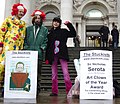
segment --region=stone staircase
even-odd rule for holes
[[[80,51],[91,50],[109,50],[113,52],[113,79],[116,79],[120,84],[120,47],[116,50],[115,50],[111,48],[107,48],[93,47],[77,47],[79,48],[73,47],[69,47],[68,49],[70,61],[69,60],[68,65],[70,76],[72,83],[74,83],[74,80],[76,76],[76,71],[74,66],[73,59],[77,58],[77,60],[80,56],[79,55]],[[43,63],[42,69],[41,84],[41,90],[51,90],[51,84],[52,86],[51,77],[51,67],[50,65],[46,65],[44,61]],[[62,72],[61,67],[62,66],[58,65],[58,78],[59,84],[58,82],[59,88],[60,89],[63,91],[65,91],[62,89],[65,89],[65,85],[64,83],[63,76]],[[1,92],[1,85],[0,87],[0,94]]]
[[[46,90],[52,89],[51,88],[52,83],[51,80],[51,74],[52,76],[51,67],[50,65],[45,65],[45,63],[43,63],[42,72],[41,88],[41,89]],[[58,82],[59,88],[60,89],[64,89],[65,87],[64,83],[63,74],[61,68],[60,64],[59,66],[58,64],[58,78],[59,84]],[[72,79],[72,83],[73,83],[76,76],[76,73],[73,62],[72,61],[68,63],[68,65],[71,81]]]
[[[113,55],[113,79],[119,80],[118,81],[120,84],[120,48],[116,49],[118,50],[111,49],[113,48],[109,48],[93,47],[69,47],[68,49],[70,61],[69,60],[68,65],[70,76],[72,83],[74,83],[74,80],[76,76],[76,71],[74,66],[73,59],[77,58],[77,60],[80,56],[79,55],[80,51],[91,50],[108,50],[112,51]],[[51,77],[51,67],[50,65],[46,65],[43,61],[42,72],[41,89],[44,90],[51,90],[51,84],[52,86]],[[59,84],[58,82],[59,88],[60,89],[62,90],[65,89],[65,86],[62,72],[61,67],[62,66],[58,65],[58,78]]]

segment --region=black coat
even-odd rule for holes
[[[69,29],[69,31],[66,29],[57,28],[55,29],[52,28],[49,33],[47,37],[48,37],[47,47],[46,52],[45,59],[48,60],[49,64],[53,64],[52,63],[54,60],[54,53],[55,45],[54,44],[56,40],[60,41],[60,44],[58,45],[59,51],[59,53],[57,53],[59,59],[64,59],[68,61],[69,61],[68,52],[67,45],[66,45],[68,37],[76,37],[76,32],[72,24],[70,23],[68,23],[67,26]]]
[[[99,33],[100,33],[102,40],[106,40],[107,42],[108,39],[108,35],[110,32],[108,27],[106,26],[102,26],[100,29]]]
[[[113,42],[117,42],[118,45],[119,41],[119,31],[118,30],[114,28],[115,29],[112,29],[111,33],[113,41]]]

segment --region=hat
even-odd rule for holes
[[[12,16],[15,15],[17,15],[18,14],[18,10],[21,9],[25,10],[24,11],[24,16],[26,14],[27,10],[23,5],[24,4],[16,3],[18,4],[14,4],[12,7],[12,13],[11,11]]]
[[[45,20],[46,15],[45,14],[43,11],[39,10],[34,10],[34,11],[31,15],[32,17],[35,16],[39,15],[42,19],[43,20]]]
[[[53,22],[56,21],[61,24],[62,22],[62,21],[59,17],[55,17],[53,20]]]

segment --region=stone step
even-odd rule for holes
[[[47,81],[50,80],[48,81],[52,80],[50,75],[50,77],[48,76],[46,77],[41,77],[43,82],[44,81],[46,80]],[[75,76],[71,76],[70,78],[72,81],[75,80],[76,74]],[[65,78],[62,77],[58,77],[58,80],[63,80]]]
[[[41,86],[41,90],[51,90],[52,86]],[[65,89],[65,85],[61,86],[58,86],[59,91],[61,89]]]
[[[46,77],[53,75],[51,73],[47,73],[45,74],[40,75],[43,76],[48,76]],[[58,77],[63,77],[63,75],[64,74],[60,73],[59,72]],[[70,73],[70,76],[76,76],[76,73]]]
[[[68,62],[68,66],[71,80],[74,85],[75,76],[76,78],[77,74],[76,76],[76,71],[75,69],[73,60],[76,58],[79,59],[80,57],[80,51],[91,50],[108,50],[112,51],[113,55],[113,61],[112,59],[113,65],[112,64],[113,68],[113,79],[119,80],[117,81],[120,82],[120,48],[119,48],[116,50],[115,50],[111,48],[107,48],[93,47],[79,47],[77,48],[71,47],[68,48],[69,57],[70,61]],[[51,74],[52,76],[51,72],[52,74],[51,69],[51,65],[46,65],[44,61],[43,63],[42,74],[41,78],[42,78],[41,88],[49,90],[47,89],[51,89],[51,84],[52,86],[51,79]],[[61,67],[62,66],[58,65],[58,77],[59,85],[59,89],[65,89],[64,80],[63,81],[63,76],[62,72]]]

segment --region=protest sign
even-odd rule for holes
[[[113,89],[112,72],[112,53],[111,51],[99,50],[91,50],[89,51],[81,51],[80,54],[80,61],[81,65],[80,70],[81,71],[80,78],[80,99],[113,99]]]
[[[6,55],[5,72],[5,76],[4,93],[4,98],[36,98],[36,94],[37,80],[37,68],[38,52],[36,51],[8,51],[7,53],[6,51]]]

